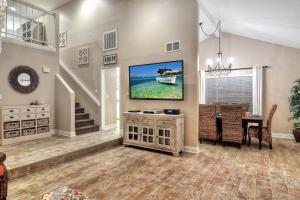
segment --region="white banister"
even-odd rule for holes
[[[100,101],[98,99],[88,88],[72,71],[61,61],[60,60],[60,65],[63,70],[72,78],[75,82],[85,93],[99,108],[101,105]]]
[[[56,17],[55,13],[51,12],[39,7],[21,0],[0,0],[0,29],[1,37],[21,41],[25,43],[29,43],[56,49],[55,48],[56,38],[58,37],[56,34]]]
[[[6,11],[7,4],[6,0],[0,0],[0,33],[1,33],[4,27],[5,27]],[[1,55],[2,49],[2,34],[0,34],[0,53]]]

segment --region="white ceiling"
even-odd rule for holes
[[[25,1],[32,4],[45,9],[51,11],[73,0],[23,0]]]
[[[208,29],[212,29],[212,27],[220,18],[222,22],[222,31],[242,36],[292,47],[300,49],[300,0],[225,0],[199,0],[200,12],[200,21],[204,21]]]

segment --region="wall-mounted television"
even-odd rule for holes
[[[178,60],[180,61],[165,62],[139,65],[129,66],[129,87],[130,99],[145,100],[184,100],[184,65],[183,60]]]

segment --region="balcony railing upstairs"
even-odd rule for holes
[[[7,0],[6,3],[5,9],[3,9],[2,20],[1,37],[11,39],[16,39],[24,42],[55,48],[56,35],[55,26],[56,21],[55,18],[56,17],[54,13],[48,11],[28,3],[21,0]]]

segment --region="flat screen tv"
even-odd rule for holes
[[[167,62],[149,64],[130,66],[129,69],[129,87],[130,99],[145,100],[184,100],[184,71],[183,60]]]

